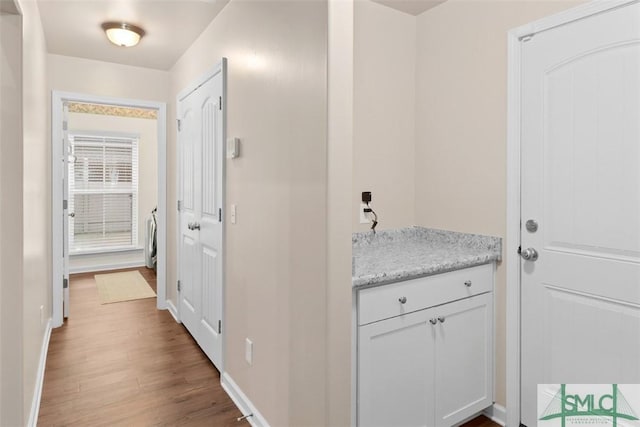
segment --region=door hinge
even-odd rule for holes
[[[176,119],[177,123],[177,127],[178,131],[181,131],[181,121],[180,119]]]
[[[221,320],[219,320],[218,323],[218,334],[221,334]]]
[[[63,210],[67,210],[68,208],[68,200],[63,200]]]
[[[177,291],[180,292],[181,290],[181,282],[179,279],[177,282]]]
[[[180,211],[181,209],[181,202],[179,199],[177,202],[177,210]]]
[[[67,278],[63,278],[63,289],[67,289],[68,287],[68,280]]]
[[[222,222],[222,211],[220,207],[219,210],[219,222]]]
[[[520,41],[523,42],[527,42],[531,40],[534,36],[533,32],[532,34],[525,35],[519,38]]]
[[[222,110],[222,98],[223,97],[219,96],[219,110]]]

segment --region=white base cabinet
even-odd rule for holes
[[[485,292],[493,287],[493,265],[472,268],[463,275],[458,271],[451,275],[453,281],[452,286],[470,281],[491,280],[490,285],[477,283],[482,292],[474,295],[470,288],[471,295],[455,301],[425,308],[358,326],[357,387],[357,422],[360,427],[392,427],[411,426],[446,427],[454,425],[481,411],[493,403],[493,342],[494,332],[493,291]],[[379,300],[371,295],[359,300],[368,304],[388,303],[390,288],[383,286],[362,291],[385,296]],[[408,299],[403,292],[415,285],[414,280],[386,286],[396,287],[397,304],[406,305]],[[415,279],[427,282],[441,283],[449,272],[431,278]]]

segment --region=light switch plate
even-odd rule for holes
[[[231,225],[232,224],[236,224],[237,220],[237,206],[234,204],[232,204],[230,208]]]
[[[252,341],[248,338],[246,338],[245,345],[245,358],[246,362],[250,365],[252,365],[253,351],[253,345]]]
[[[239,157],[240,153],[240,142],[239,138],[233,137],[227,139],[227,157],[231,159],[233,159]]]

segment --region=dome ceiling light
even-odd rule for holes
[[[122,22],[106,22],[101,25],[103,30],[104,30],[109,41],[118,46],[125,47],[131,47],[137,45],[142,37],[145,35],[145,31],[140,27],[130,24]]]

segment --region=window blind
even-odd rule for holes
[[[69,219],[69,249],[71,253],[106,251],[136,247],[138,239],[138,138],[69,134],[70,151],[69,172],[69,210],[72,214]]]

